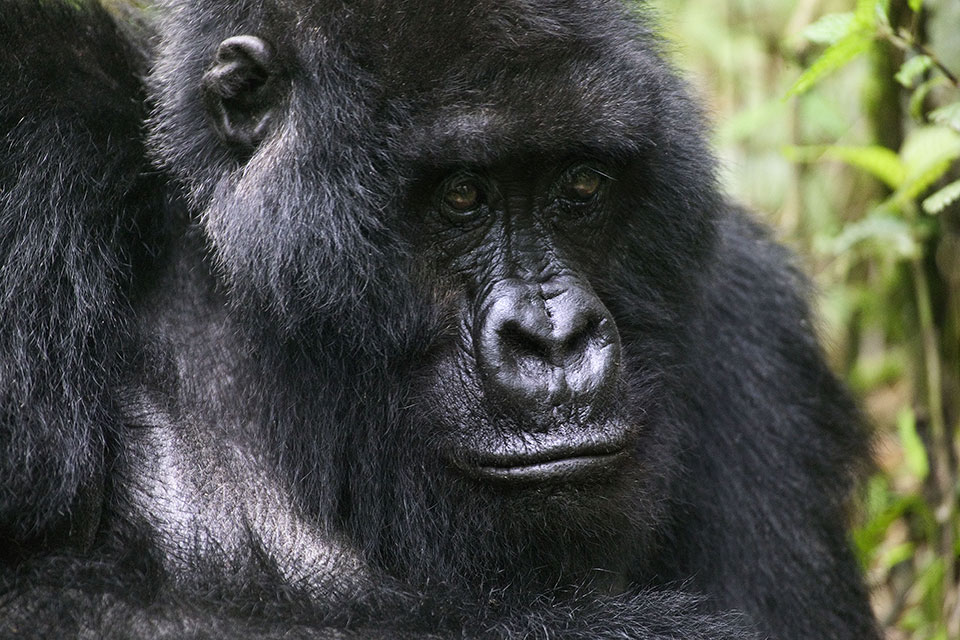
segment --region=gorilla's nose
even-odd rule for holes
[[[502,281],[493,287],[477,317],[474,339],[479,368],[487,391],[524,407],[534,402],[540,405],[595,404],[598,393],[614,384],[620,370],[620,339],[613,317],[589,287],[573,280],[565,279],[542,284],[531,284],[512,280]]]

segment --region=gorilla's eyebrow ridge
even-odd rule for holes
[[[471,164],[478,165],[490,165],[510,155],[540,156],[557,160],[573,156],[587,156],[619,161],[626,161],[635,157],[649,144],[640,127],[630,127],[621,120],[578,122],[577,118],[569,114],[552,119],[540,113],[535,120],[488,107],[482,107],[474,110],[459,112],[444,111],[427,121],[413,127],[408,152],[418,162],[441,165]]]

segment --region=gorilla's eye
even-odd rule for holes
[[[573,201],[585,202],[591,200],[597,193],[602,185],[604,176],[594,169],[586,166],[581,166],[575,168],[568,173],[562,186],[562,192],[564,197]]]
[[[457,216],[469,215],[482,203],[482,191],[474,178],[462,177],[452,181],[445,186],[442,196],[442,200],[449,212]]]

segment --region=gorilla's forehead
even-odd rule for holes
[[[322,29],[335,20],[341,40],[382,53],[393,63],[394,68],[415,75],[418,68],[446,64],[459,67],[487,56],[496,59],[506,52],[516,55],[536,54],[546,58],[574,47],[582,52],[594,48],[606,49],[638,34],[636,17],[627,13],[623,0],[473,0],[469,2],[452,2],[445,0],[356,0],[346,3],[308,3],[309,20]]]
[[[381,102],[389,102],[392,110],[405,112],[410,139],[404,145],[419,156],[442,162],[448,154],[462,161],[484,161],[490,150],[520,149],[533,154],[603,151],[604,155],[632,155],[649,143],[649,131],[656,118],[655,98],[661,91],[663,67],[651,49],[648,37],[624,12],[621,3],[593,2],[560,2],[412,3],[394,2],[378,5],[362,17],[351,14],[360,44],[350,52],[379,89]]]
[[[491,164],[507,155],[535,157],[554,157],[570,155],[584,155],[612,160],[627,160],[638,155],[649,142],[646,138],[644,128],[633,124],[643,122],[642,111],[625,108],[619,111],[620,104],[609,102],[610,110],[596,109],[582,113],[580,108],[563,110],[557,109],[535,115],[516,110],[508,105],[456,105],[422,114],[404,133],[402,145],[413,158],[438,166],[461,163],[484,165]]]

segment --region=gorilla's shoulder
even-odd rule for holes
[[[0,485],[7,489],[0,503],[0,536],[26,541],[53,527],[78,525],[59,522],[82,493],[94,492],[105,434],[111,420],[108,395],[124,321],[124,290],[143,245],[144,229],[166,190],[150,171],[141,137],[146,108],[142,78],[145,58],[134,42],[136,20],[123,24],[94,3],[15,0],[0,3],[0,187],[0,432],[6,434],[0,454]]]
[[[140,138],[145,109],[142,75],[147,64],[144,52],[134,43],[139,28],[134,20],[117,21],[98,4],[15,0],[0,5],[0,98],[0,138],[4,161],[0,173],[5,219],[9,220],[11,210],[83,200],[89,202],[118,198],[142,169],[144,155]]]
[[[730,205],[720,217],[717,261],[705,280],[706,305],[704,335],[710,336],[700,345],[701,371],[708,371],[712,381],[703,386],[702,408],[726,434],[721,436],[735,443],[753,442],[768,460],[784,469],[795,463],[811,469],[805,475],[822,483],[820,490],[828,496],[843,496],[850,486],[852,468],[861,469],[869,451],[869,433],[855,403],[829,367],[819,339],[820,321],[810,306],[817,291],[802,272],[795,254],[772,238],[770,229],[741,208]],[[736,439],[745,434],[748,440]]]
[[[718,245],[717,260],[705,281],[708,303],[714,312],[735,321],[731,327],[763,332],[779,330],[798,333],[797,337],[809,335],[812,345],[816,344],[809,305],[813,290],[809,282],[798,267],[796,255],[773,239],[771,230],[752,214],[735,205],[728,205],[718,218]]]

